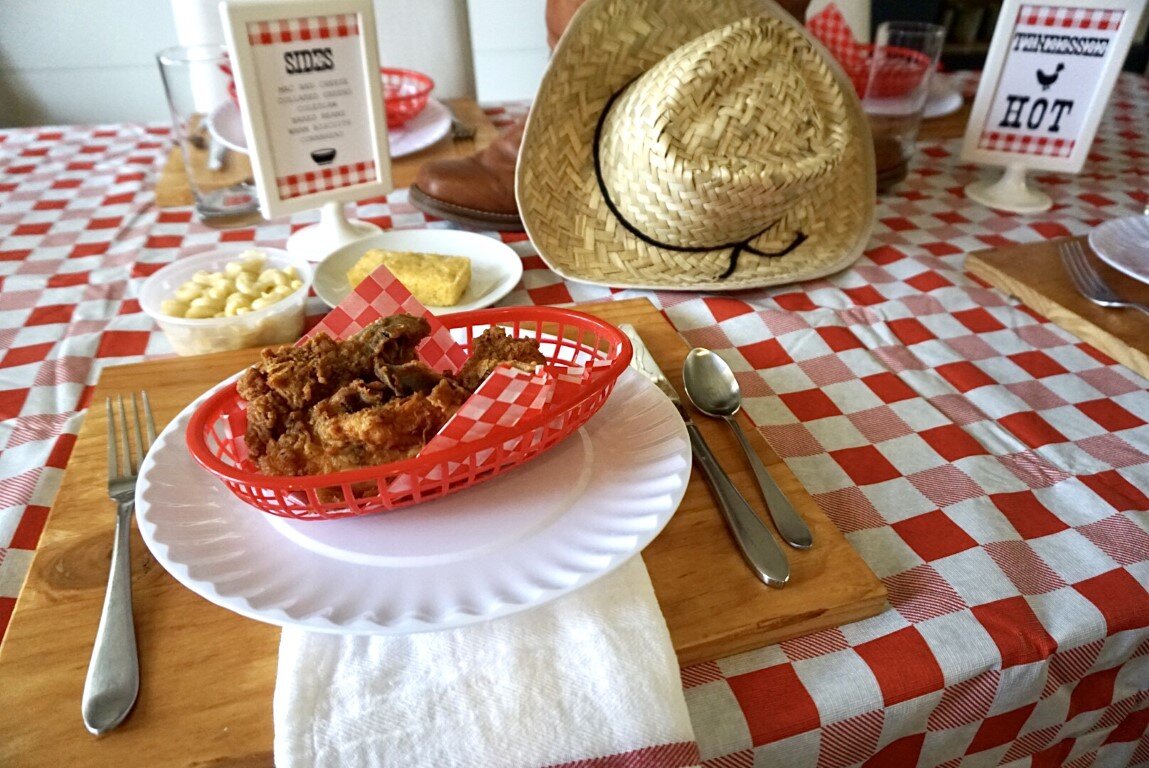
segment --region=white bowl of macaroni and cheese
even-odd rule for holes
[[[141,286],[139,298],[141,309],[157,322],[178,355],[191,355],[293,342],[303,333],[305,306],[313,275],[308,262],[285,251],[271,248],[231,248],[211,251],[181,258],[150,276]]]

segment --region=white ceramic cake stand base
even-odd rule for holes
[[[965,193],[968,198],[992,208],[1017,213],[1036,213],[1051,209],[1053,202],[1049,195],[1028,186],[1026,179],[1027,168],[1019,165],[1008,165],[999,179],[992,181],[983,180],[971,183],[965,187]]]
[[[368,222],[347,219],[344,213],[344,204],[340,202],[329,202],[322,205],[319,223],[301,229],[290,236],[286,242],[286,250],[290,253],[314,262],[322,261],[338,248],[382,231],[379,227]]]

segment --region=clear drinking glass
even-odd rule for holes
[[[218,128],[224,124],[233,127],[238,123],[238,105],[229,91],[232,82],[226,46],[222,44],[167,48],[156,55],[173,124],[173,136],[181,149],[188,181],[200,219],[215,226],[244,225],[257,221],[258,201],[250,161],[246,153],[237,149],[236,137],[225,138]]]
[[[913,154],[932,75],[936,68],[945,39],[945,27],[921,22],[891,21],[879,25],[872,51],[867,86],[862,102],[872,130],[877,164],[878,191],[882,193],[906,177],[909,161]]]

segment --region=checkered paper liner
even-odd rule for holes
[[[481,440],[499,428],[512,428],[528,415],[540,412],[550,403],[555,390],[555,378],[542,369],[533,374],[517,369],[500,368],[494,372],[448,421],[419,453],[424,456],[472,441]],[[465,472],[465,465],[459,462],[449,462],[444,466],[436,466],[427,476],[428,480],[439,482],[443,480],[444,468],[448,477]],[[502,447],[511,461],[515,460],[520,442],[528,446],[533,435],[518,435],[504,441]],[[411,475],[403,475],[389,485],[391,493],[406,493],[414,489],[416,481]],[[491,459],[494,448],[484,448],[475,453],[475,461],[483,465]]]
[[[399,314],[406,314],[425,319],[431,327],[431,333],[420,345],[417,351],[420,360],[431,368],[457,372],[467,358],[467,351],[453,337],[442,321],[417,300],[385,266],[381,266],[363,280],[334,308],[307,333],[297,346],[322,333],[339,340],[350,338],[379,319]]]
[[[869,54],[865,45],[857,41],[843,14],[833,2],[806,21],[807,30],[823,44],[831,55],[841,64],[854,85],[859,96],[864,95],[868,73]]]
[[[248,459],[242,436],[246,428],[243,405],[232,386],[204,403],[189,427],[189,448],[204,467],[220,476],[240,498],[269,513],[300,519],[327,519],[395,509],[454,492],[524,462],[560,441],[598,409],[629,358],[629,346],[621,342],[622,332],[581,313],[550,308],[521,308],[449,315],[455,328],[466,328],[467,344],[456,341],[445,322],[431,313],[382,265],[364,280],[299,343],[322,333],[345,340],[382,318],[402,312],[427,319],[432,331],[415,351],[420,361],[435,369],[457,372],[467,357],[467,348],[488,326],[501,325],[511,336],[539,338],[541,350],[551,349],[547,364],[530,373],[504,366],[497,367],[414,458],[382,466],[321,476],[273,477],[257,473]],[[557,334],[552,337],[542,330],[551,319],[558,319]]]

